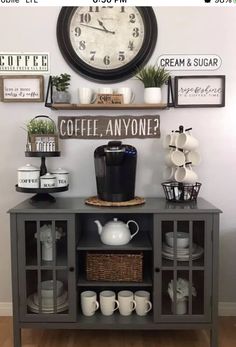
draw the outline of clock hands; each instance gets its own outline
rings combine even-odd
[[[99,24],[105,31],[110,31],[104,26],[103,22],[98,19],[97,20]],[[114,33],[116,32],[111,32]]]
[[[80,23],[82,24],[79,25],[94,29],[101,31],[103,31],[107,33],[115,34],[115,32],[114,31],[110,31],[105,28],[101,28],[85,24]]]

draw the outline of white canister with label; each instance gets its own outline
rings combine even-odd
[[[40,184],[41,188],[55,188],[56,186],[56,177],[50,173],[46,173],[45,175],[40,177]]]
[[[60,168],[57,169],[53,171],[52,172],[53,176],[56,177],[56,186],[59,187],[64,187],[68,185],[69,183],[69,172],[67,170]]]
[[[40,169],[29,164],[27,164],[24,166],[19,168],[18,171],[18,187],[25,188],[39,188],[39,181],[40,173]]]

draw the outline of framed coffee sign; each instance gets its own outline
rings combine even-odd
[[[39,75],[5,75],[0,77],[0,101],[5,102],[43,102],[44,98],[44,77]]]
[[[225,75],[200,75],[198,76],[175,76],[175,107],[225,107]]]
[[[17,52],[0,52],[0,72],[9,74],[12,73],[49,73],[50,71],[50,58],[49,53],[37,52],[36,53],[28,52],[23,53]]]
[[[58,118],[58,123],[59,135],[61,139],[112,139],[137,138],[160,138],[160,115],[131,116],[86,116],[88,115],[76,117],[60,116]]]

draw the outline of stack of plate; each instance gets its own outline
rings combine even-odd
[[[31,294],[27,299],[27,305],[32,313],[45,313],[49,314],[62,312],[68,309],[68,294],[64,287],[63,283],[60,281],[56,281],[56,287],[55,285],[56,293],[56,305],[54,306],[53,290],[54,286],[54,282],[51,280],[41,282],[41,306],[39,297],[38,292]]]
[[[170,260],[177,259],[175,260],[182,261],[189,261],[190,259],[190,251],[189,247],[185,248],[177,248],[176,251],[176,255],[174,252],[174,248],[167,245],[168,244],[163,243],[162,250],[162,254],[163,258]],[[203,253],[203,248],[193,243],[192,250],[192,260],[195,260],[201,257]]]

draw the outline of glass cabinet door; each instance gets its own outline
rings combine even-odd
[[[184,216],[178,215],[158,216],[156,220],[154,233],[155,243],[157,245],[157,250],[154,256],[155,269],[156,269],[154,281],[155,292],[157,301],[155,316],[155,321],[169,321],[178,322],[182,321],[191,322],[197,321],[205,322],[210,321],[211,289],[212,283],[211,279],[212,257],[212,252],[211,235],[212,231],[211,224],[211,217],[190,214]]]
[[[42,215],[39,214],[35,215],[19,215],[17,235],[18,235],[19,275],[20,301],[20,313],[22,321],[76,321],[76,303],[75,254],[75,224],[73,215]]]

